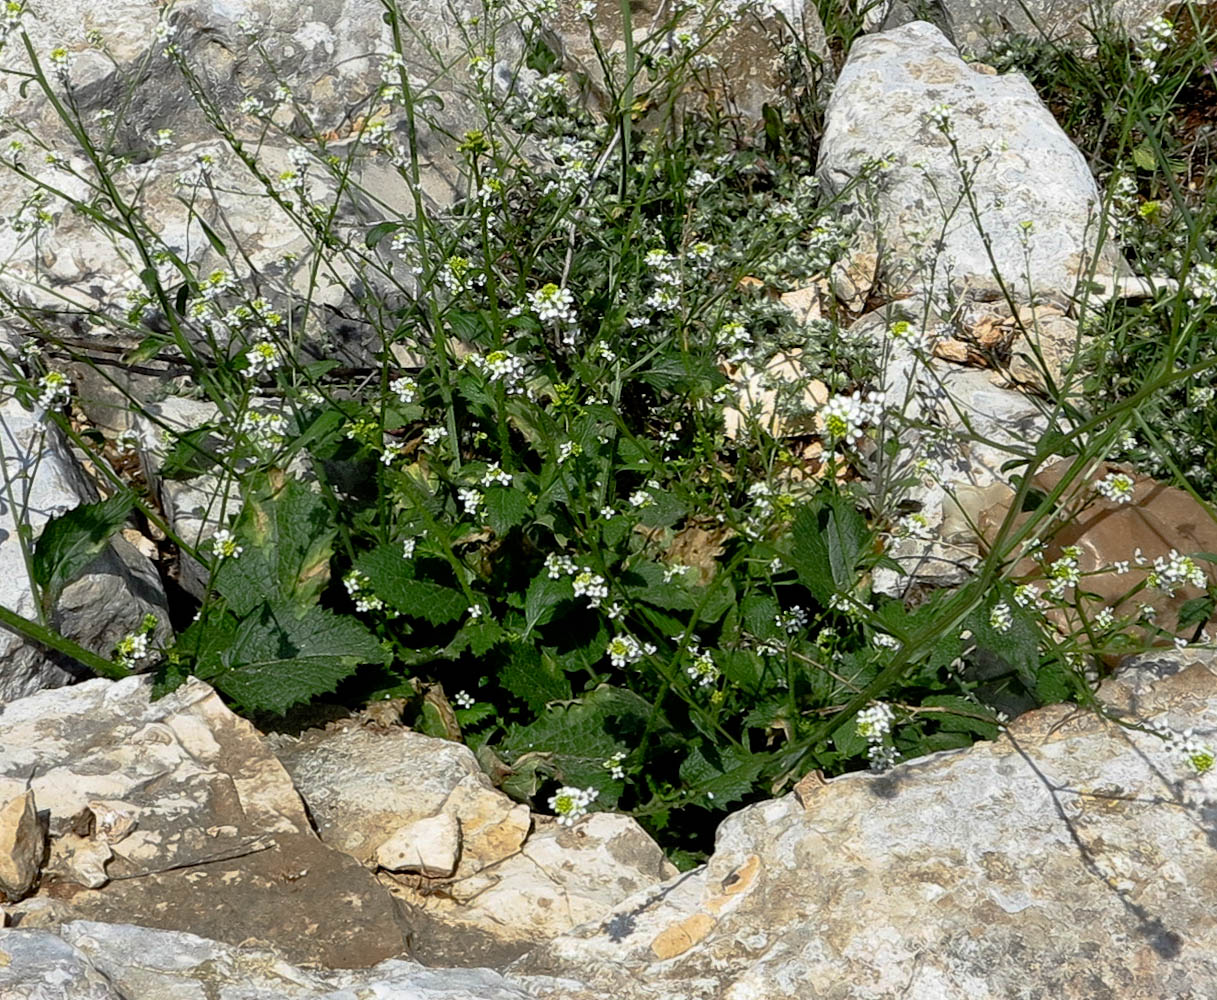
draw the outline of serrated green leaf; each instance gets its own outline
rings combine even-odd
[[[561,602],[573,600],[573,587],[569,577],[564,575],[555,580],[549,577],[548,571],[542,570],[530,584],[526,593],[524,606],[525,616],[525,625],[524,636],[527,637],[535,627],[547,624],[553,617]]]
[[[829,499],[805,506],[797,514],[792,526],[791,562],[800,580],[822,604],[828,605],[834,594],[852,590],[856,582],[857,564],[869,534],[865,521],[845,498],[834,496]]]
[[[925,697],[920,702],[924,706],[944,707],[958,712],[960,714],[936,713],[922,717],[932,719],[942,731],[972,733],[984,739],[992,740],[998,736],[999,728],[995,721],[975,717],[986,713],[982,707],[961,696],[944,694]]]
[[[49,615],[65,588],[82,574],[109,544],[109,540],[124,524],[134,505],[132,495],[125,491],[99,502],[80,505],[47,521],[34,545],[32,556],[32,575],[41,592],[44,612]]]
[[[527,754],[543,755],[556,778],[566,784],[597,789],[600,793],[598,806],[610,808],[615,804],[620,789],[604,767],[604,761],[618,752],[632,750],[654,710],[652,704],[631,691],[606,685],[601,686],[571,703],[552,705],[529,726],[513,726],[496,751],[509,765]]]
[[[400,546],[386,544],[360,556],[355,563],[357,569],[369,578],[374,593],[400,613],[423,619],[434,625],[446,624],[463,616],[469,604],[462,591],[430,581],[415,579],[415,564],[403,558]]]
[[[290,479],[275,489],[255,488],[247,498],[236,524],[235,537],[245,550],[241,556],[224,560],[216,573],[215,586],[239,617],[243,618],[261,603],[269,599],[304,607],[314,604],[329,579],[329,567],[335,530],[330,511],[323,499],[302,483]]]
[[[710,809],[720,809],[739,801],[753,790],[765,760],[764,755],[753,755],[735,747],[729,747],[723,753],[708,743],[694,748],[680,766],[680,777],[691,797],[691,803]]]
[[[292,604],[266,602],[240,623],[229,648],[222,654],[223,664],[210,681],[245,711],[266,711],[281,715],[291,706],[334,690],[339,682],[354,673],[361,664],[385,661],[385,655],[377,639],[354,618],[338,616],[317,606],[302,614]]]
[[[551,653],[541,651],[531,645],[518,645],[498,673],[498,681],[507,690],[525,702],[532,712],[540,714],[550,702],[570,699],[572,694],[570,683],[561,667]]]
[[[668,527],[674,524],[687,514],[688,506],[671,493],[664,490],[651,489],[652,502],[642,508],[639,515],[639,523],[648,527]]]
[[[513,488],[501,486],[490,486],[484,494],[485,512],[485,521],[497,535],[504,535],[512,528],[522,524],[528,515],[530,507],[527,499],[523,493]]]

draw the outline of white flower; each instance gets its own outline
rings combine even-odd
[[[479,605],[470,605],[467,610],[470,619],[475,620],[480,619],[484,612],[484,609]]]
[[[608,588],[605,579],[585,567],[576,574],[573,581],[574,596],[586,596],[588,600],[588,606],[592,608],[599,607],[603,599],[608,597]]]
[[[457,492],[460,501],[466,513],[472,517],[477,517],[481,509],[484,499],[483,495],[478,490],[471,488],[459,488]]]
[[[592,788],[581,789],[573,786],[562,786],[549,800],[549,807],[554,811],[560,825],[569,827],[588,812],[588,807],[598,796],[598,791]]]
[[[126,635],[118,643],[116,647],[116,655],[120,664],[129,669],[135,666],[137,661],[146,657],[148,652],[148,636],[146,632],[142,631]]]
[[[883,702],[877,702],[871,707],[859,712],[856,718],[856,734],[873,743],[881,743],[890,732],[894,721],[894,713],[890,706]]]
[[[623,751],[618,751],[603,762],[602,766],[610,772],[610,777],[616,780],[623,780],[625,776],[624,764],[627,754]]]
[[[379,610],[384,608],[384,602],[370,592],[371,582],[367,576],[358,570],[352,569],[343,577],[343,583],[348,594],[354,601],[356,610],[361,611]]]
[[[860,395],[856,392],[849,396],[837,395],[830,400],[820,409],[825,429],[830,438],[852,446],[862,439],[864,426],[868,421],[868,414]]]
[[[417,542],[417,538],[411,538],[403,539],[402,547],[403,549],[403,558],[408,560],[413,558]]]
[[[1155,558],[1152,571],[1147,576],[1148,586],[1161,590],[1169,596],[1180,586],[1188,585],[1198,588],[1205,588],[1207,580],[1203,571],[1190,557],[1181,554],[1173,548],[1168,556]]]
[[[471,708],[475,703],[475,698],[467,692],[463,690],[456,693],[453,700],[458,707],[464,709]]]
[[[808,612],[802,606],[794,606],[787,611],[778,613],[775,617],[775,624],[791,635],[795,635],[807,627],[809,620]]]
[[[510,486],[513,480],[511,474],[502,470],[499,463],[496,462],[489,466],[481,479],[481,483],[485,488],[496,484],[504,486]]]
[[[1002,633],[1008,632],[1012,626],[1013,622],[1013,618],[1011,610],[1008,604],[1005,601],[995,604],[991,611],[989,621],[990,626],[997,632]]]
[[[717,680],[720,674],[718,667],[714,664],[711,654],[707,651],[702,650],[696,646],[692,646],[689,651],[693,662],[686,668],[686,672],[693,682],[700,687],[708,687],[713,685]]]
[[[412,404],[418,397],[418,384],[413,378],[403,375],[389,382],[389,390],[404,404]]]
[[[1125,473],[1112,473],[1094,483],[1094,489],[1106,499],[1114,503],[1121,504],[1132,502],[1134,491],[1134,480]]]
[[[244,548],[235,542],[232,532],[225,528],[220,528],[212,537],[212,553],[219,558],[236,558],[242,554]]]
[[[559,579],[561,575],[574,575],[578,570],[570,556],[565,554],[558,554],[550,553],[545,560],[545,567],[550,579]]]
[[[423,434],[423,440],[425,445],[432,447],[448,436],[448,432],[446,428],[442,426],[433,426],[426,429]]]
[[[245,370],[247,375],[252,378],[280,367],[283,362],[282,354],[274,343],[265,340],[255,343],[245,354],[246,365]]]
[[[38,394],[35,399],[35,405],[39,408],[45,410],[53,409],[67,402],[70,397],[71,384],[68,376],[61,372],[55,371],[50,371],[37,382]]]
[[[531,294],[530,301],[533,310],[541,321],[556,326],[562,326],[575,322],[574,298],[573,293],[567,288],[549,283]]]
[[[621,669],[638,662],[646,655],[655,651],[655,647],[650,644],[640,644],[637,639],[627,633],[623,633],[614,637],[608,644],[607,651],[613,666]]]

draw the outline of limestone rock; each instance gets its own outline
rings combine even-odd
[[[0,901],[17,901],[24,897],[33,886],[38,874],[45,848],[45,837],[39,820],[33,791],[14,779],[0,779]]]
[[[860,772],[826,782],[808,779],[787,797],[750,806],[730,816],[719,828],[714,855],[705,867],[634,895],[612,914],[543,945],[513,965],[510,972],[580,977],[588,993],[630,1000],[688,997],[692,1000],[794,1000],[900,996],[920,1000],[1040,995],[1064,998],[1210,996],[1217,990],[1217,929],[1207,887],[1217,878],[1208,817],[1217,787],[1217,773],[1197,774],[1159,738],[1066,705],[1022,715],[998,740],[919,759],[880,775]],[[1217,741],[1217,663],[1212,652],[1164,655],[1147,670],[1134,664],[1105,686],[1102,697],[1129,722],[1158,722],[1210,745]]]
[[[471,751],[462,744],[421,735],[402,728],[372,729],[345,721],[324,729],[307,730],[300,738],[273,737],[270,744],[308,806],[322,841],[362,861],[373,862],[377,848],[406,824],[437,815],[453,791],[465,778],[508,803],[506,797],[494,791]],[[471,830],[462,830],[468,848]]]
[[[1097,24],[1114,23],[1133,35],[1139,34],[1145,23],[1177,6],[1177,0],[1108,0],[1098,3],[1093,0],[1024,0],[1016,4],[997,0],[883,0],[869,6],[865,16],[866,30],[889,29],[919,18],[932,20],[959,45],[973,52],[983,53],[1016,35],[1079,43],[1091,42],[1090,28]]]
[[[598,919],[630,895],[676,873],[656,844],[631,817],[608,813],[593,813],[568,830],[538,816],[538,827],[517,852],[470,875],[443,884],[440,892],[409,878],[381,877],[394,893],[409,904],[416,933],[414,955],[425,962],[502,965],[537,944],[587,921]]]
[[[64,926],[57,934],[44,930],[0,929],[0,994],[8,1000],[277,1000],[354,1000],[360,998],[391,1000],[529,1000],[533,993],[487,969],[427,969],[413,962],[390,959],[364,971],[348,972],[296,966],[283,953],[256,947],[238,947],[192,934],[151,929],[127,924],[75,921]]]
[[[378,866],[392,872],[414,872],[428,878],[447,878],[454,874],[461,851],[461,828],[456,818],[447,812],[413,821],[401,827],[377,848],[376,859]]]
[[[680,41],[672,36],[687,32],[695,47],[706,41],[695,56],[703,64],[699,73],[728,114],[738,115],[751,125],[761,122],[763,104],[779,102],[782,88],[798,71],[808,76],[813,87],[829,81],[831,68],[826,36],[815,5],[804,0],[780,0],[760,5],[755,13],[718,23],[698,16],[698,8],[690,8],[673,33],[658,30],[672,19],[674,9],[655,0],[630,0],[635,45],[641,47],[643,55],[681,57]],[[615,4],[599,4],[591,22],[581,16],[575,0],[562,0],[556,13],[544,15],[543,22],[567,69],[579,75],[593,105],[606,106],[610,101],[592,32],[609,61],[615,80],[624,79],[625,41],[621,13]],[[797,38],[807,64],[792,68],[785,62],[783,45]],[[640,94],[653,81],[644,75],[635,86]]]
[[[859,225],[855,240],[879,248],[880,286],[889,299],[920,291],[941,302],[949,288],[973,276],[990,277],[994,264],[1021,301],[1047,289],[1068,296],[1092,267],[1102,276],[1128,270],[1113,244],[1095,247],[1100,193],[1083,157],[1022,75],[988,76],[972,72],[939,29],[920,21],[855,40],[828,106],[816,173],[827,195],[837,197],[877,158],[883,161],[874,178],[863,182],[864,192],[849,196],[841,207]],[[975,220],[964,199],[960,168],[940,123],[944,113],[966,170],[975,156],[982,159],[970,182],[978,211]],[[867,206],[870,193],[875,195],[874,215]],[[992,263],[982,232],[990,239]]]
[[[3,459],[0,473],[11,491],[0,509],[0,604],[26,617],[37,619],[37,610],[17,532],[18,524],[29,526],[36,536],[50,518],[99,498],[95,487],[85,474],[59,430],[24,407],[14,397],[0,401],[0,431]],[[67,637],[103,655],[109,655],[121,637],[137,629],[147,613],[155,614],[161,623],[155,637],[162,640],[168,633],[168,615],[163,588],[154,566],[121,537],[115,537],[80,578],[63,591],[50,624]],[[7,631],[0,631],[0,704],[46,688],[60,686],[89,674],[73,662],[25,641]]]
[[[55,915],[138,922],[173,930],[192,929],[232,943],[253,939],[278,946],[296,961],[317,961],[336,966],[367,966],[405,951],[405,926],[400,908],[358,863],[318,841],[288,776],[249,723],[231,713],[208,685],[193,680],[157,702],[150,701],[150,680],[134,676],[118,682],[97,679],[69,688],[43,692],[8,704],[0,717],[0,774],[29,781],[40,810],[47,811],[51,853],[38,892],[14,912],[50,897],[63,906]]]

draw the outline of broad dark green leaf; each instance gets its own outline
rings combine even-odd
[[[542,570],[529,586],[526,594],[524,607],[526,620],[524,633],[527,637],[535,627],[547,624],[553,617],[560,603],[573,599],[573,587],[568,576],[564,575],[555,580],[550,578],[547,570]]]
[[[529,502],[523,493],[513,488],[501,486],[490,486],[485,493],[485,521],[497,535],[505,535],[510,529],[523,523],[529,513]]]
[[[103,501],[82,505],[50,519],[45,525],[33,548],[32,559],[33,577],[42,594],[43,610],[49,613],[66,587],[81,575],[107,546],[111,537],[123,526],[134,505],[131,493],[121,492]]]
[[[281,715],[293,705],[331,691],[362,664],[385,661],[385,655],[377,639],[355,619],[334,614],[319,607],[311,607],[302,615],[291,604],[267,602],[240,623],[229,649],[223,654],[224,666],[216,672],[211,682],[246,711],[266,711]]]
[[[423,619],[434,625],[444,624],[455,620],[466,614],[468,602],[461,590],[433,582],[414,578],[414,564],[404,559],[399,545],[381,545],[356,559],[356,567],[369,578],[374,593],[400,613]]]
[[[753,755],[733,746],[721,752],[707,743],[694,748],[681,764],[679,773],[682,781],[691,795],[691,803],[710,809],[720,809],[740,800],[752,791],[764,766],[765,758],[762,754]]]
[[[533,645],[520,644],[514,649],[508,661],[499,670],[498,681],[504,688],[524,701],[532,712],[539,713],[551,702],[570,699],[572,693],[570,683],[565,673],[551,653],[539,650]]]
[[[835,496],[829,499],[802,508],[796,516],[792,528],[791,561],[801,581],[821,603],[827,605],[834,594],[852,590],[856,581],[858,563],[869,534],[865,521],[848,500]]]

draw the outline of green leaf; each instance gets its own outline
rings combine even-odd
[[[513,726],[497,751],[508,764],[527,754],[541,754],[561,782],[582,787],[591,787],[600,791],[599,806],[610,808],[615,805],[619,790],[602,763],[618,751],[630,752],[635,745],[654,710],[651,703],[630,691],[608,685],[601,686],[571,703],[554,705],[529,726]]]
[[[404,559],[399,545],[386,544],[360,556],[355,563],[356,568],[368,577],[375,594],[399,612],[417,618],[421,618],[433,625],[445,624],[463,616],[469,604],[462,591],[429,581],[414,579],[414,564]]]
[[[972,733],[984,739],[996,739],[999,729],[996,721],[988,721],[974,716],[987,714],[982,707],[960,696],[954,695],[934,695],[922,699],[921,705],[943,707],[958,711],[961,714],[934,713],[923,716],[936,722],[942,731],[964,733]]]
[[[385,654],[375,636],[354,618],[338,616],[320,607],[311,607],[301,616],[295,606],[280,602],[267,602],[240,623],[229,649],[223,655],[224,666],[213,677],[212,683],[246,711],[268,711],[282,716],[290,706],[334,690],[339,682],[349,676],[362,664],[385,661]]]
[[[486,490],[484,497],[486,515],[485,520],[497,535],[505,535],[510,529],[523,523],[529,512],[529,502],[523,493],[513,488],[501,486],[492,486]]]
[[[652,489],[650,493],[653,501],[641,509],[639,523],[648,527],[669,527],[685,516],[689,507],[669,491]]]
[[[560,603],[573,599],[573,587],[569,577],[564,575],[555,580],[550,578],[547,570],[542,570],[529,586],[525,598],[524,608],[526,621],[524,634],[526,638],[537,626],[547,624],[553,617]]]
[[[134,504],[130,492],[121,492],[103,501],[82,505],[48,520],[35,544],[32,555],[33,577],[42,594],[43,610],[49,615],[65,588],[82,574],[107,546],[110,539],[124,524]]]
[[[865,754],[869,744],[866,738],[857,732],[857,720],[856,715],[848,719],[833,732],[833,741],[838,751],[846,758],[860,757]]]
[[[710,809],[720,809],[740,800],[753,790],[765,761],[764,755],[752,755],[737,747],[729,747],[721,753],[709,743],[695,748],[682,763],[679,771],[681,779],[691,794],[691,803]]]
[[[365,238],[365,246],[369,249],[375,249],[380,242],[387,236],[393,233],[401,226],[398,222],[386,221],[373,226],[368,232]]]
[[[518,645],[513,651],[511,657],[498,673],[498,681],[504,688],[524,701],[532,712],[540,714],[550,702],[571,699],[570,681],[550,651],[539,651],[534,645]]]
[[[1157,165],[1157,161],[1152,149],[1146,141],[1132,149],[1132,157],[1136,166],[1145,171],[1154,171]]]
[[[216,574],[216,587],[239,617],[243,617],[264,601],[276,600],[304,607],[314,604],[329,578],[332,543],[336,533],[330,511],[324,500],[299,481],[288,480],[275,488],[255,487],[248,497],[236,524],[235,536],[245,550],[241,556],[224,560]]]
[[[801,581],[822,604],[828,605],[834,594],[853,590],[857,576],[857,563],[869,536],[865,521],[848,500],[837,495],[804,507],[796,515],[792,528],[791,562]]]
[[[193,214],[193,220],[198,222],[203,230],[209,242],[218,255],[226,259],[228,258],[228,252],[226,246],[222,240],[213,229],[198,213]]]

